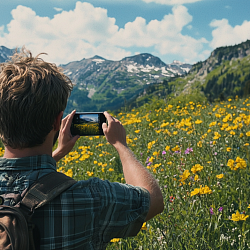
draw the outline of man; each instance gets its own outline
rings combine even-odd
[[[70,152],[79,136],[71,136],[70,127],[75,111],[62,120],[63,112],[66,106],[68,98],[72,89],[72,83],[55,65],[43,61],[38,56],[34,58],[31,53],[23,49],[22,53],[16,53],[10,61],[1,65],[0,80],[0,135],[5,147],[4,157],[0,159],[0,194],[15,192],[21,193],[39,178],[52,171],[56,171],[56,162]],[[36,210],[33,219],[38,237],[36,242],[40,249],[104,249],[112,238],[133,236],[137,234],[143,222],[150,219],[162,211],[164,206],[161,192],[156,181],[143,165],[137,160],[127,146],[125,129],[119,121],[105,112],[109,125],[103,124],[103,130],[108,142],[116,148],[122,163],[126,184],[114,183],[96,178],[92,178],[86,181],[79,181],[51,202]],[[54,140],[60,130],[57,150],[52,152]]]

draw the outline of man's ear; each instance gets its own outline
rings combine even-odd
[[[61,111],[56,117],[53,125],[53,129],[56,131],[59,131],[60,129],[61,122],[63,115],[63,111]]]

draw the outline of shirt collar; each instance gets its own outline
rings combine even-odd
[[[51,156],[47,155],[35,155],[37,156],[33,156],[18,158],[0,158],[0,171],[6,170],[10,170],[27,171],[31,170],[48,169],[48,168],[56,170],[56,162]]]

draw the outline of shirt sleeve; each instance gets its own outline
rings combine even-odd
[[[150,197],[149,192],[145,189],[140,187],[136,187],[131,185],[118,183],[114,183],[107,181],[102,181],[101,185],[102,187],[102,194],[101,198],[103,206],[100,212],[99,226],[100,226],[103,233],[102,237],[104,242],[109,242],[113,238],[123,238],[131,236],[135,236],[140,230],[149,210],[150,204]]]

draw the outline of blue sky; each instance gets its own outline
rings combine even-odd
[[[13,48],[25,46],[34,54],[45,52],[49,54],[43,59],[59,64],[65,64],[69,62],[91,57],[98,55],[111,60],[117,60],[140,53],[150,53],[158,57],[167,64],[175,60],[192,64],[207,59],[212,51],[218,47],[238,44],[250,38],[250,0],[93,0],[89,1],[61,0],[0,0],[0,44],[9,48]]]

